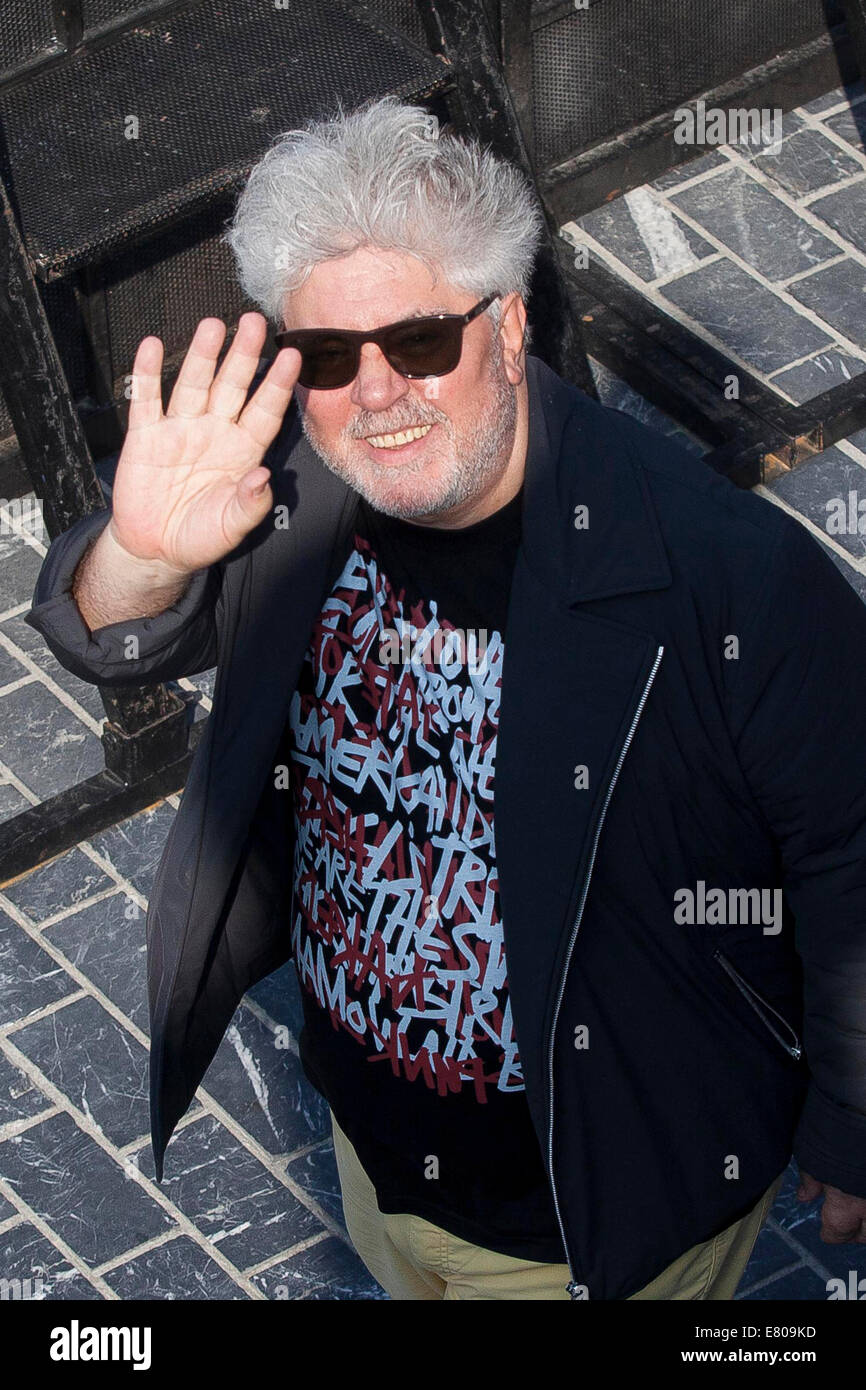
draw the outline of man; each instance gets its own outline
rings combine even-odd
[[[780,510],[733,486],[659,434],[590,400],[525,350],[526,295],[539,233],[538,210],[518,170],[446,134],[424,113],[389,98],[282,138],[253,171],[229,233],[246,291],[282,328],[279,354],[251,394],[267,326],[261,314],[245,314],[216,377],[224,324],[202,321],[163,416],[160,339],[144,338],[110,508],[79,522],[50,546],[28,619],[68,669],[106,685],[168,680],[218,666],[214,703],[158,872],[147,914],[156,1169],[244,991],[292,955],[306,1016],[299,1048],[307,1076],[329,1101],[348,1232],[370,1269],[394,1298],[731,1299],[792,1150],[802,1165],[802,1198],[822,1196],[825,1240],[866,1241],[866,682],[866,610],[818,545]]]

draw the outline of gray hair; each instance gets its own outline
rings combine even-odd
[[[267,318],[282,328],[283,299],[303,284],[316,265],[366,246],[412,253],[447,282],[479,298],[516,291],[527,301],[534,259],[545,227],[544,216],[531,185],[520,169],[474,141],[441,131],[436,117],[391,95],[364,103],[353,112],[308,124],[279,136],[252,171],[235,209],[229,232],[222,237],[234,250],[241,287]],[[495,300],[489,311],[496,326],[501,318],[501,304]]]

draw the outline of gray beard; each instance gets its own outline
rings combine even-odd
[[[364,498],[373,509],[403,520],[436,515],[466,503],[493,487],[505,470],[513,448],[517,415],[516,391],[505,375],[501,340],[497,332],[489,364],[490,398],[477,419],[465,427],[462,436],[456,436],[450,419],[435,410],[434,402],[412,402],[412,415],[403,422],[407,425],[416,421],[440,423],[449,455],[447,469],[438,477],[435,488],[429,485],[429,464],[422,461],[396,469],[367,460],[360,466],[346,456],[354,440],[375,429],[375,422],[367,419],[360,430],[356,422],[344,450],[337,452],[322,445],[304,410],[300,410],[302,430],[309,444],[328,469]],[[392,495],[395,478],[403,496]]]

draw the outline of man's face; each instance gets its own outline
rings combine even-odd
[[[363,344],[358,375],[349,385],[331,391],[295,387],[305,437],[330,469],[379,511],[406,519],[457,519],[500,484],[514,449],[518,404],[516,387],[523,383],[523,365],[518,363],[526,313],[518,295],[510,293],[504,301],[500,331],[485,312],[464,328],[461,358],[455,371],[438,378],[407,379],[394,370],[375,343]],[[466,313],[478,300],[434,278],[418,258],[399,252],[364,248],[317,266],[302,287],[285,299],[285,327],[293,329],[316,327],[370,330],[422,313]],[[428,433],[409,443],[395,446],[382,436],[429,425]]]

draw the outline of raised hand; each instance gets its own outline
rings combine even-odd
[[[233,343],[215,377],[214,371],[227,331],[221,320],[212,317],[199,321],[164,413],[161,400],[162,340],[152,335],[141,340],[134,362],[128,429],[116,469],[108,527],[115,542],[136,559],[149,561],[181,575],[211,565],[233,550],[264,517],[273,504],[269,470],[262,463],[265,452],[278,433],[300,371],[301,355],[291,348],[281,350],[246,406],[245,402],[268,331],[263,315],[251,311],[241,316]]]

